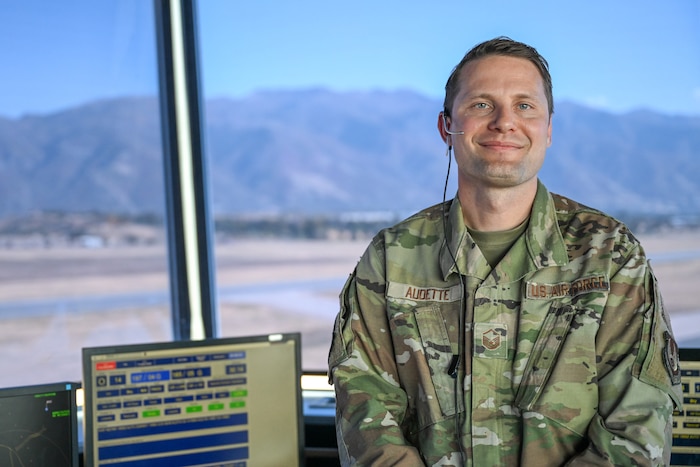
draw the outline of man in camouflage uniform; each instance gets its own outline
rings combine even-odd
[[[336,391],[338,448],[344,465],[468,466],[665,465],[670,457],[672,411],[680,402],[677,350],[651,268],[638,241],[618,220],[548,191],[536,178],[551,140],[552,92],[547,62],[532,48],[504,37],[475,46],[455,68],[446,86],[445,108],[438,118],[438,130],[449,148],[453,147],[458,169],[458,194],[452,200],[424,210],[375,236],[342,291],[329,359],[330,375]]]

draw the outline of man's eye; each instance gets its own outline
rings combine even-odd
[[[486,109],[488,108],[488,104],[484,103],[476,103],[474,106],[475,109]]]
[[[521,110],[527,110],[531,108],[532,108],[530,104],[524,103],[522,103],[518,105],[518,108]]]

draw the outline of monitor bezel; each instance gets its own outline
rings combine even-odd
[[[700,362],[700,348],[696,348],[680,347],[679,350],[679,358],[681,362],[686,361],[696,361]]]
[[[295,395],[297,419],[297,445],[298,457],[300,466],[304,466],[304,450],[305,446],[302,391],[301,386],[301,333],[297,332],[214,338],[200,340],[155,342],[149,343],[114,345],[82,348],[83,384],[84,399],[83,408],[83,463],[85,467],[93,467],[93,457],[91,453],[94,445],[93,432],[93,418],[90,412],[93,405],[93,388],[92,379],[93,369],[91,363],[94,356],[118,353],[182,349],[194,349],[202,347],[213,346],[241,345],[267,342],[276,343],[294,342],[294,356],[295,372],[298,376],[295,387]]]

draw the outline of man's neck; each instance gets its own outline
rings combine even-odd
[[[458,194],[465,222],[469,228],[484,232],[505,231],[516,227],[529,217],[537,189],[537,179],[515,187],[503,188],[478,188],[464,186],[460,183]]]

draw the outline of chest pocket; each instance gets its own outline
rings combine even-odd
[[[442,314],[437,306],[426,306],[415,309],[415,316],[424,350],[426,360],[430,370],[436,396],[443,414],[452,416],[455,412],[455,379],[448,374],[448,369],[453,355],[453,351]]]
[[[529,411],[537,401],[548,381],[570,328],[573,320],[577,313],[576,309],[570,305],[555,307],[554,305],[548,312],[534,345],[523,374],[523,377],[516,393],[514,404],[524,411]]]

